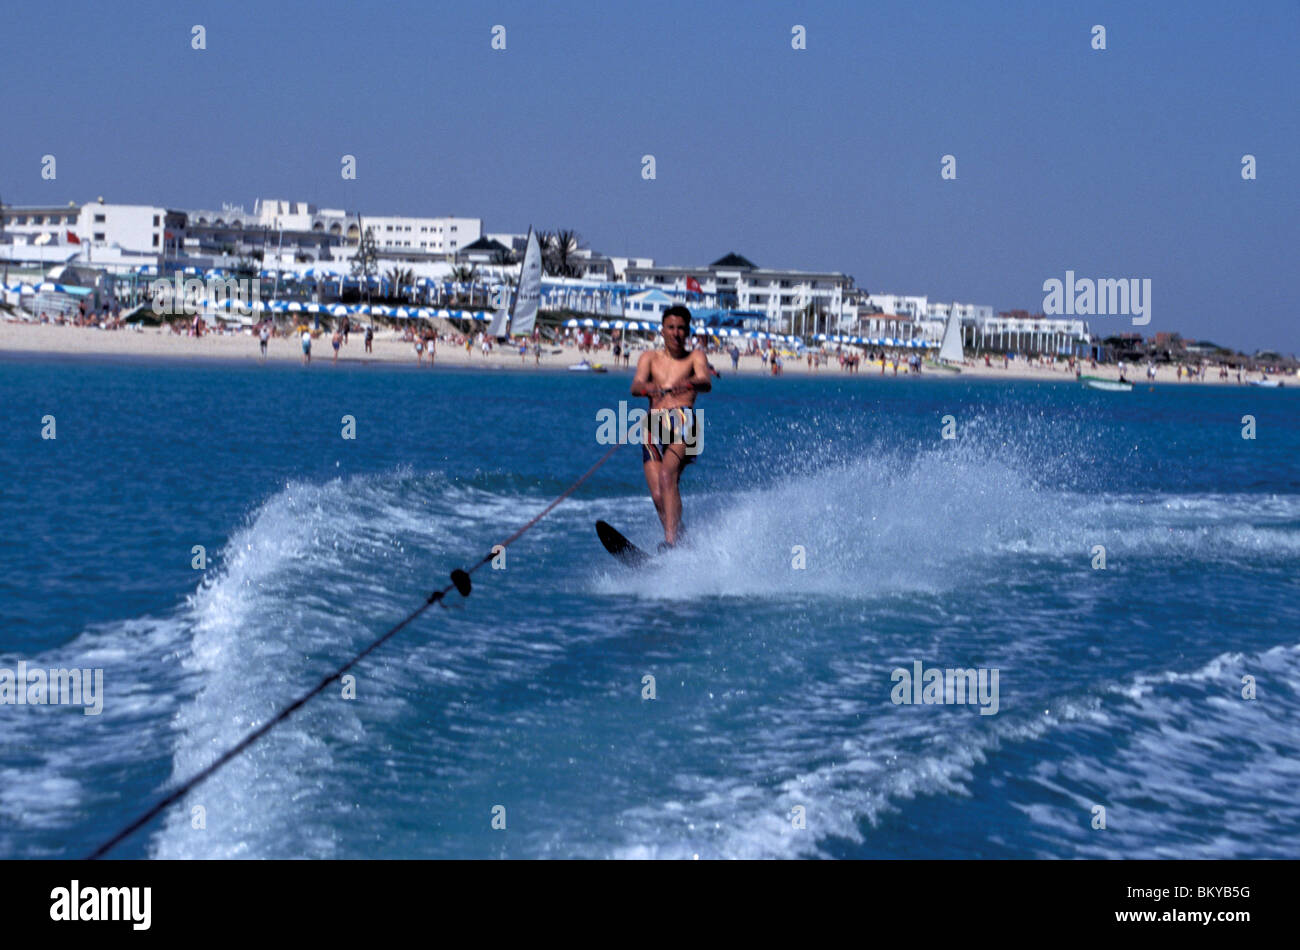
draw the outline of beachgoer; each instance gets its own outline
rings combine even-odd
[[[331,344],[333,349],[333,356],[332,361],[336,364],[339,353],[340,346],[342,342],[343,335],[341,328],[336,328],[331,340]]]
[[[311,336],[310,331],[305,327],[301,327],[301,343],[303,355],[303,361],[304,365],[309,365],[311,357]]]
[[[267,356],[269,336],[269,330],[267,324],[263,323],[259,333],[260,349],[261,358],[265,360]]]
[[[695,394],[712,390],[709,369],[703,350],[686,350],[691,312],[684,306],[676,305],[665,310],[661,330],[665,348],[642,352],[631,388],[632,395],[650,398],[650,413],[644,422],[643,469],[652,499],[664,528],[664,547],[673,547],[677,542],[681,520],[680,475],[685,466],[694,462],[700,445],[699,422],[694,411]]]
[[[371,353],[372,349],[373,335],[374,337],[373,325],[367,325],[365,329],[364,339],[365,351],[367,353]]]

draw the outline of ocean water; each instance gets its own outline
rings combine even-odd
[[[1300,398],[1295,391],[1164,386],[1118,395],[1053,384],[843,377],[832,371],[819,380],[725,377],[704,397],[704,452],[681,480],[693,546],[631,573],[602,551],[591,525],[601,517],[650,550],[660,535],[635,446],[624,447],[566,502],[507,551],[505,570],[478,570],[472,597],[432,609],[357,668],[355,701],[332,688],[112,853],[133,858],[978,858],[1300,857],[1300,581]],[[0,665],[103,669],[103,714],[56,706],[0,706],[0,858],[77,857],[86,853],[393,624],[548,503],[601,456],[595,413],[625,400],[630,377],[382,368],[218,366],[0,359],[0,521]],[[997,706],[895,703],[893,671],[915,665],[997,671]],[[57,439],[41,439],[43,416],[55,416]],[[356,440],[341,439],[342,416],[355,417]],[[206,570],[191,567],[195,544],[207,548]],[[1242,439],[1244,415],[1254,416],[1257,438]]]

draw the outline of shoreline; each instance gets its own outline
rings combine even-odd
[[[267,359],[261,358],[257,337],[248,334],[210,335],[196,338],[153,329],[108,331],[96,328],[0,321],[0,358],[27,360],[141,360],[180,364],[199,362],[215,365],[303,365],[300,345],[295,337],[275,337],[269,342]],[[352,367],[383,366],[430,372],[434,369],[504,370],[541,373],[563,371],[585,357],[574,347],[562,347],[562,353],[551,353],[557,345],[546,346],[539,365],[531,352],[521,361],[517,349],[498,347],[485,358],[476,347],[468,354],[463,346],[441,342],[432,367],[417,360],[412,344],[403,341],[397,331],[385,330],[375,335],[372,353],[366,354],[360,333],[340,348],[337,365]],[[862,378],[1038,381],[1077,384],[1075,376],[1064,367],[1054,368],[1017,361],[1008,366],[962,365],[960,374],[925,366],[917,377],[901,365],[896,376],[891,368],[882,374],[878,362],[863,362],[857,373],[845,373],[833,360],[815,371],[804,360],[786,359],[783,376],[835,380]],[[1177,380],[1174,367],[1159,366],[1154,380],[1147,380],[1144,367],[1130,367],[1130,379],[1135,388],[1145,384],[1248,386],[1248,375],[1239,384],[1233,371],[1226,380],[1217,379],[1217,370],[1209,369],[1205,380]],[[729,375],[772,377],[758,356],[741,356],[739,368],[733,371],[726,352],[712,354],[712,361],[724,378]],[[335,366],[329,337],[323,334],[313,341],[310,370]],[[615,367],[608,349],[585,355],[591,362],[607,364],[608,374],[633,375],[637,349],[627,367]],[[1117,380],[1119,376],[1115,365],[1099,365],[1096,369],[1084,368],[1084,375]],[[1295,376],[1285,376],[1284,381],[1300,386]]]

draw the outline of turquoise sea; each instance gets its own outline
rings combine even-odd
[[[117,857],[198,858],[1296,857],[1300,852],[1300,806],[1294,794],[1300,750],[1300,392],[1164,385],[1113,395],[1061,384],[843,376],[830,369],[820,379],[724,377],[703,397],[704,451],[681,481],[693,545],[632,573],[604,553],[591,526],[604,518],[649,550],[660,536],[635,446],[625,446],[572,496],[507,551],[505,570],[478,570],[473,595],[430,610],[356,669],[355,700],[329,690],[112,853]],[[219,365],[0,357],[0,523],[0,666],[103,669],[104,707],[97,717],[66,706],[0,705],[0,858],[81,857],[377,636],[544,507],[600,457],[596,415],[626,399],[630,376],[375,367]],[[997,671],[997,705],[895,703],[895,673],[921,667]],[[354,417],[356,439],[342,439],[343,416]],[[55,417],[56,438],[42,439],[44,416]]]

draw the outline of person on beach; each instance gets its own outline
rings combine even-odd
[[[648,397],[651,409],[645,420],[642,449],[644,473],[651,496],[665,532],[660,551],[676,546],[680,531],[681,509],[679,478],[685,466],[694,462],[700,447],[699,421],[693,411],[697,393],[710,391],[712,387],[708,364],[702,349],[686,350],[689,333],[690,310],[677,304],[665,311],[661,330],[665,348],[642,352],[630,391],[632,395]]]
[[[300,327],[301,333],[301,343],[303,355],[303,365],[309,365],[311,357],[311,335],[309,330],[304,326]]]
[[[345,346],[347,344],[350,332],[350,319],[344,316],[342,328],[342,341]]]
[[[371,353],[374,333],[373,330],[373,325],[367,325],[365,329],[364,340],[365,353]]]
[[[263,323],[259,333],[260,349],[261,358],[264,362],[267,357],[269,334],[269,329],[266,323]]]
[[[426,347],[428,354],[430,368],[433,368],[436,352],[437,335],[431,331],[426,336]]]
[[[414,348],[419,365],[423,366],[424,344],[422,339],[417,336],[414,340]]]
[[[341,328],[336,328],[331,341],[333,352],[332,362],[337,364],[340,346],[342,342],[343,336]]]

